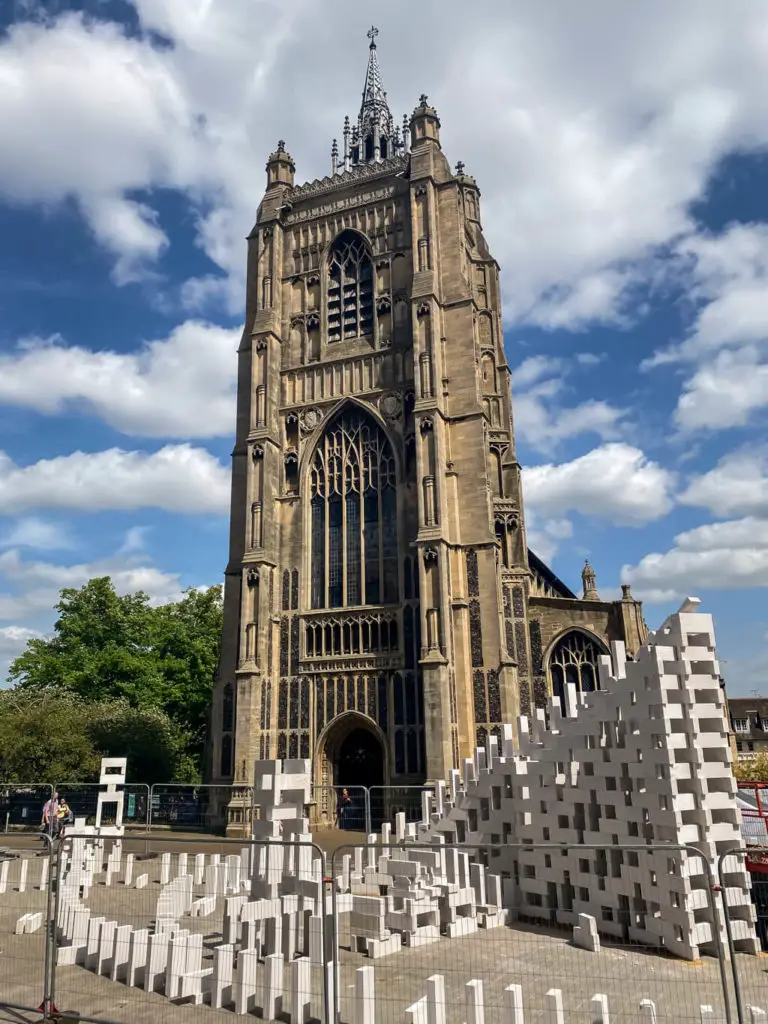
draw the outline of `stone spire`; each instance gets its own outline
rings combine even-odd
[[[601,600],[596,588],[596,573],[587,560],[581,574],[583,586],[583,592],[582,599],[584,600],[597,601]]]
[[[362,95],[361,107],[355,126],[350,129],[349,118],[345,119],[343,136],[344,146],[342,157],[337,164],[337,172],[342,173],[352,167],[364,164],[376,163],[407,151],[407,140],[401,138],[388,105],[387,95],[384,89],[378,60],[376,40],[379,30],[373,25],[367,34],[370,41],[368,62]]]

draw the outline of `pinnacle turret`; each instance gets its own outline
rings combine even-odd
[[[343,153],[340,159],[332,160],[332,174],[341,173],[361,164],[377,163],[407,151],[410,133],[407,129],[410,120],[405,116],[402,137],[389,108],[378,61],[376,40],[379,30],[373,25],[367,34],[370,41],[368,61],[362,94],[361,108],[355,125],[351,127],[349,117],[345,118],[343,133]]]

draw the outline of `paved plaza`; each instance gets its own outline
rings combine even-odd
[[[405,1009],[427,992],[427,978],[435,973],[445,976],[449,1024],[461,1024],[465,1019],[465,984],[474,978],[483,981],[486,1024],[509,1020],[504,1004],[504,987],[515,982],[523,987],[526,1021],[549,1021],[546,992],[554,987],[562,990],[567,1022],[591,1022],[590,998],[598,992],[608,995],[612,1020],[641,1020],[638,1007],[643,998],[655,1001],[659,1021],[700,1022],[700,1005],[723,1009],[718,963],[709,957],[693,965],[639,949],[604,944],[598,955],[573,947],[566,933],[522,924],[479,932],[461,939],[443,939],[421,948],[407,949],[374,961],[349,952],[345,914],[341,922],[341,1019],[348,1024],[355,1020],[353,1001],[356,968],[374,965],[377,1023],[405,1021]],[[40,873],[40,839],[4,837],[3,845],[32,856],[26,893],[10,890],[0,897],[0,990],[3,1002],[35,1007],[42,999],[43,932],[14,936],[14,925],[23,912],[45,911],[45,894],[35,886]],[[80,966],[57,968],[55,1001],[60,1010],[127,1024],[143,1024],[160,1020],[190,1020],[233,1012],[171,1003],[164,997],[98,976]],[[233,851],[230,845],[189,836],[178,843],[161,834],[148,843],[126,837],[124,848],[135,847],[137,870],[148,871],[151,881],[146,889],[127,888],[118,880],[109,888],[97,883],[90,892],[88,903],[94,914],[105,914],[121,923],[145,928],[153,921],[159,884],[156,880],[160,851]],[[768,957],[738,956],[738,965],[747,1004],[768,1005]],[[204,934],[207,958],[222,940],[223,923],[221,907],[208,918],[185,919],[184,926]],[[342,833],[319,833],[316,839],[329,850],[356,837]],[[320,969],[313,971],[312,1015],[319,1017],[322,1011]],[[21,1023],[30,1018],[6,1010],[0,1020]],[[286,969],[284,1016],[290,1011],[290,986]]]

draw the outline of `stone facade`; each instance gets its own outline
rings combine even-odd
[[[210,781],[244,783],[256,758],[313,758],[315,784],[408,783],[443,778],[503,723],[542,705],[569,680],[586,689],[597,685],[597,660],[615,638],[635,652],[646,635],[640,606],[627,591],[620,602],[600,602],[591,569],[585,566],[583,599],[573,594],[527,547],[520,466],[515,455],[509,368],[504,354],[498,267],[482,234],[479,186],[459,163],[453,171],[441,149],[439,117],[424,95],[400,133],[386,105],[372,33],[362,110],[354,129],[345,121],[343,153],[333,143],[331,176],[296,186],[294,164],[282,141],[267,163],[267,188],[249,239],[245,329],[239,351],[237,423],[233,462],[230,557],[226,572],[223,647],[211,718]]]

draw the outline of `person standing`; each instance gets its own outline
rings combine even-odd
[[[43,831],[49,835],[51,839],[55,838],[55,831],[57,827],[59,806],[59,794],[56,790],[44,806],[42,814],[42,819]]]
[[[349,827],[348,822],[353,806],[352,800],[347,788],[343,788],[339,801],[338,812],[338,827],[341,829],[346,829]]]
[[[65,834],[65,826],[72,823],[73,819],[72,812],[65,797],[61,797],[58,804],[57,813],[57,830],[59,839],[63,839]]]

